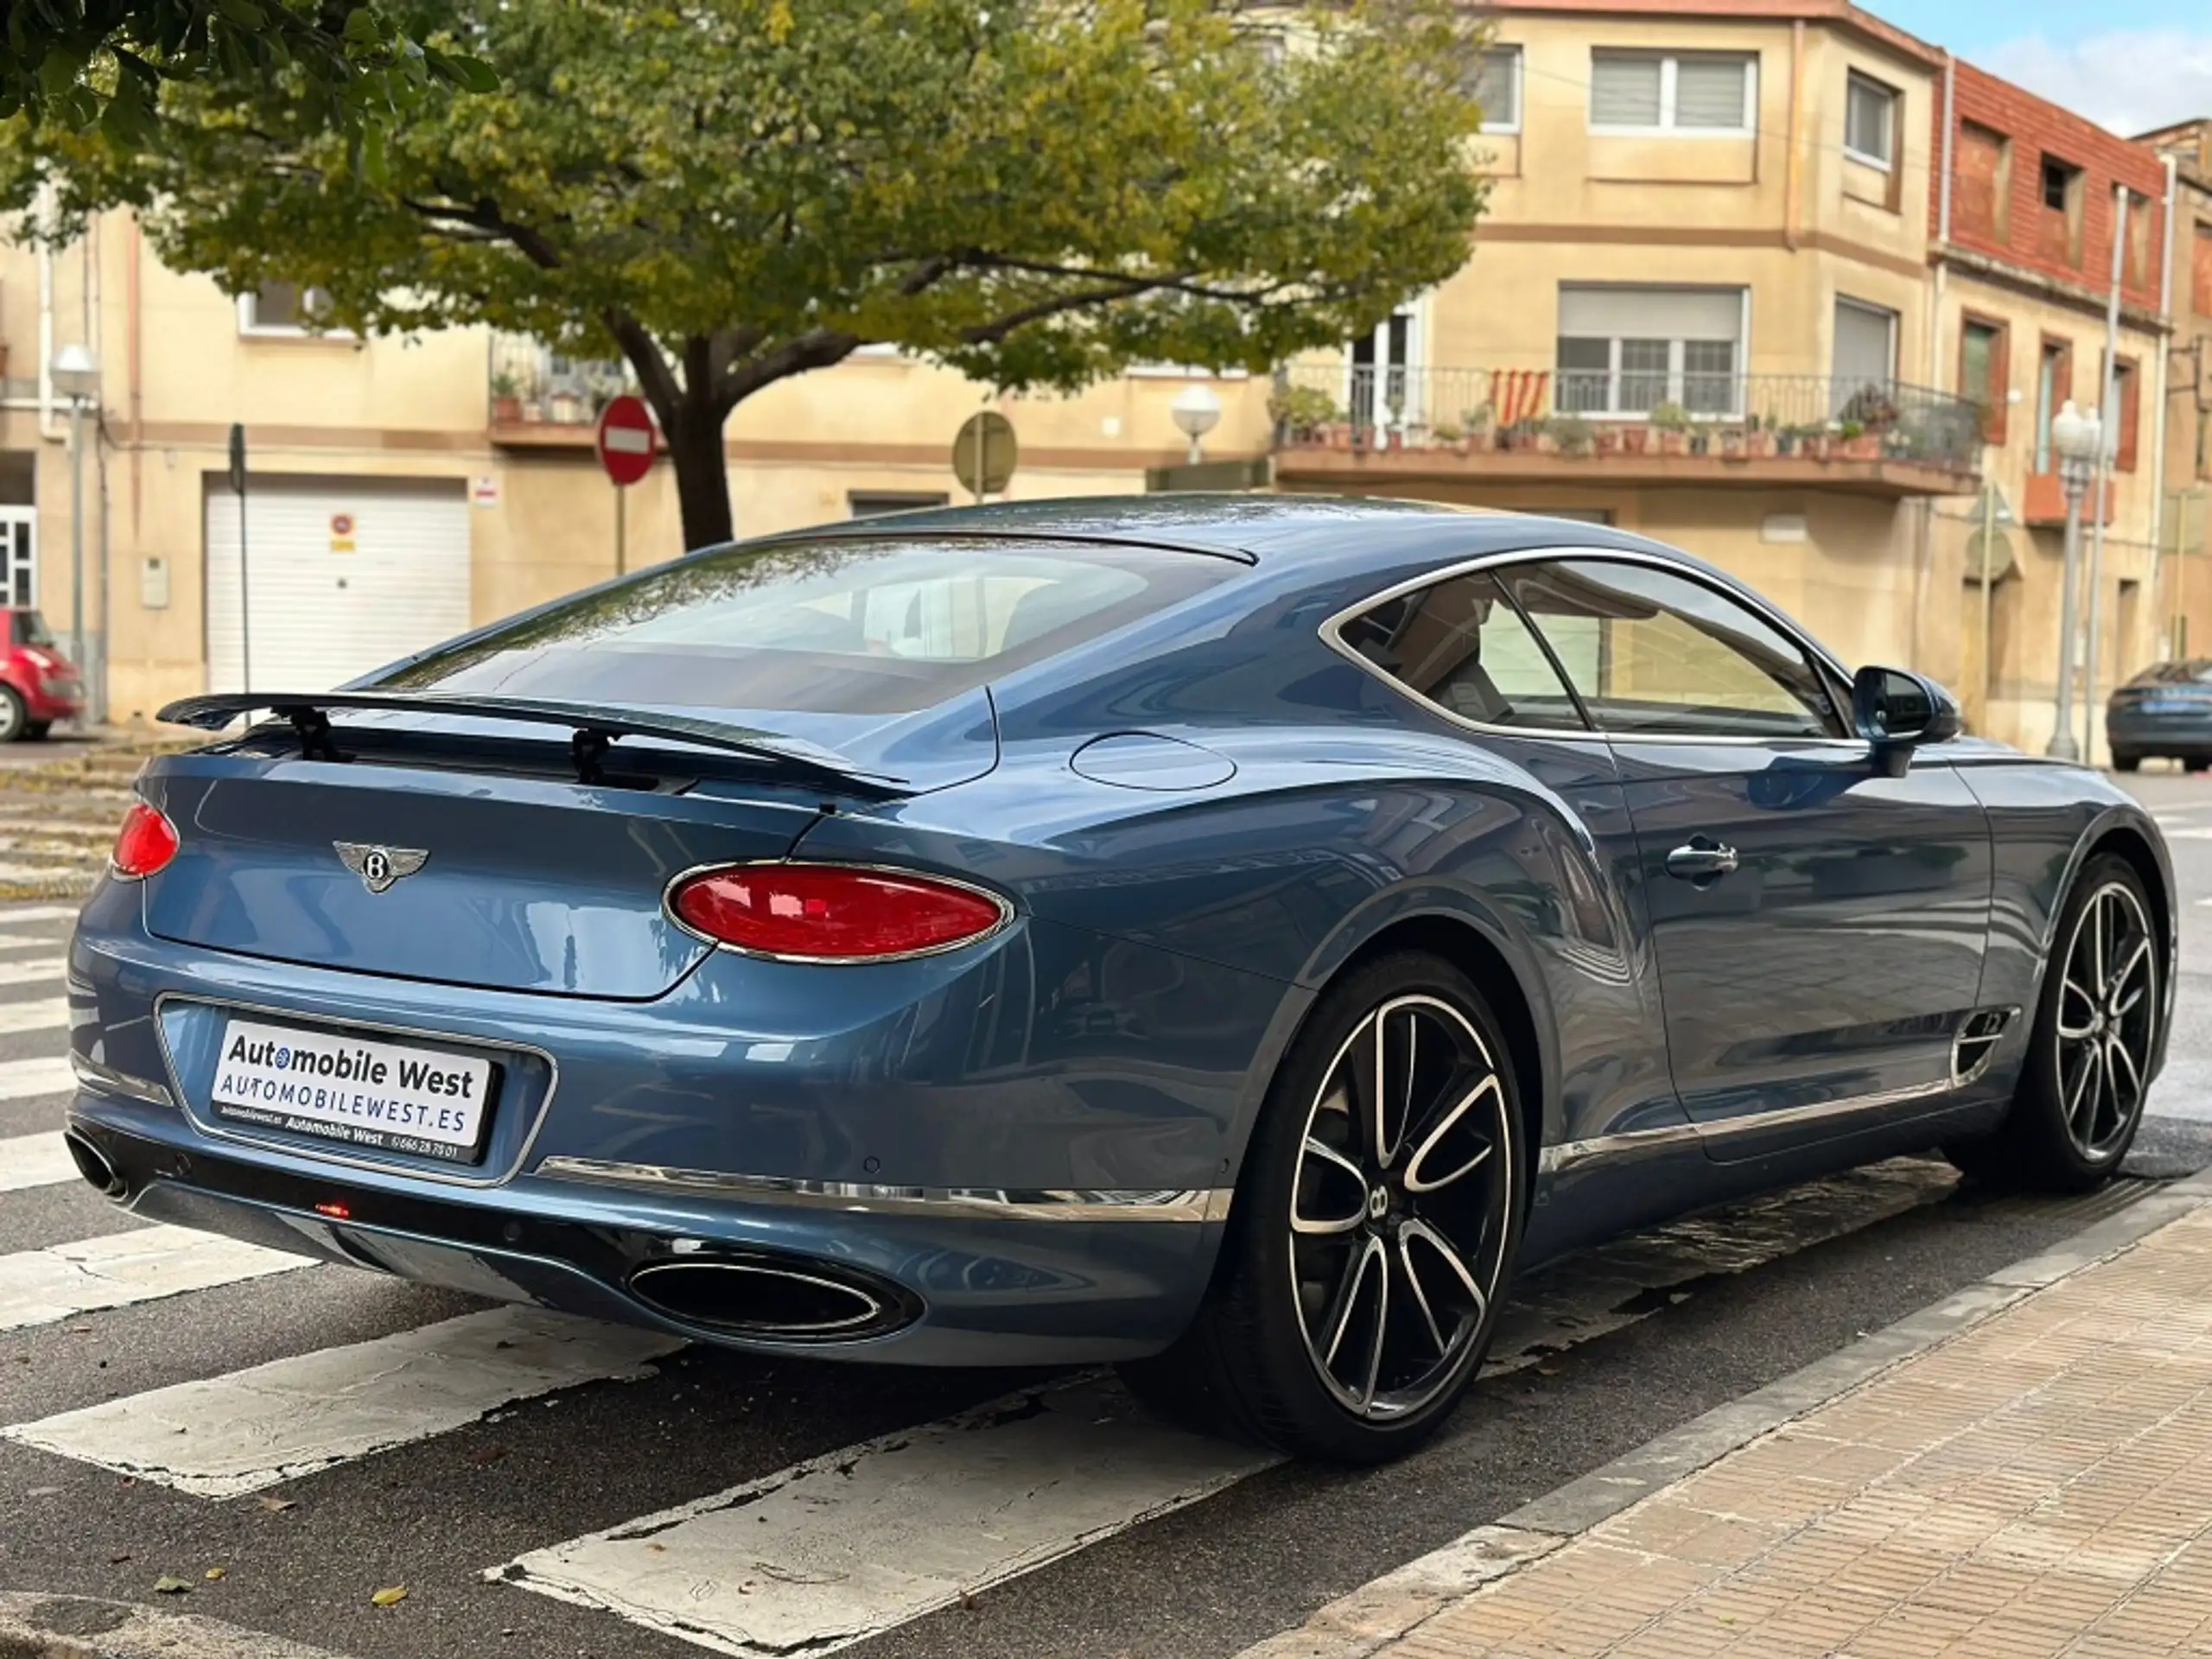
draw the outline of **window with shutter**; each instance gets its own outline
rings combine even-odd
[[[1521,48],[1516,46],[1494,47],[1484,51],[1467,89],[1481,109],[1483,131],[1491,133],[1516,133],[1520,126]]]
[[[2192,266],[2193,308],[2199,316],[2212,316],[2212,223],[2199,222],[2195,227]]]
[[[1745,128],[1747,64],[1739,58],[1683,58],[1676,64],[1676,86],[1673,126],[1704,130],[1741,130]]]
[[[1593,58],[1591,92],[1591,123],[1593,126],[1652,130],[1662,125],[1662,90],[1664,60],[1655,56],[1599,53]]]
[[[1962,322],[1958,387],[1960,393],[1982,405],[1982,434],[1985,442],[2001,445],[2006,440],[2009,394],[2009,332],[2001,322],[1969,316]]]
[[[1845,143],[1846,152],[1854,160],[1887,170],[1893,158],[1897,92],[1881,83],[1853,72],[1847,77]]]
[[[1740,414],[1744,290],[1737,288],[1678,288],[1562,285],[1560,291],[1557,359],[1560,408],[1594,415],[1640,416],[1669,402],[1693,414]]]
[[[1751,129],[1753,58],[1745,54],[1700,54],[1695,55],[1605,50],[1592,52],[1589,124],[1593,130],[1637,133],[1691,132],[1704,134],[1747,134]]]
[[[2009,186],[2009,143],[2002,134],[1968,121],[1961,124],[1956,143],[1952,233],[2000,243],[2007,240],[2009,220],[2006,206]]]

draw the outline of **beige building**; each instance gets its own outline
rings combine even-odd
[[[1954,673],[1955,599],[1934,569],[1929,501],[1974,488],[1974,412],[1951,391],[1929,391],[1929,143],[1943,61],[1938,53],[1865,12],[1841,3],[1649,0],[1632,6],[1513,0],[1501,6],[1486,74],[1484,159],[1496,186],[1472,258],[1457,276],[1345,359],[1296,365],[1307,423],[1278,455],[1277,476],[1287,488],[1367,490],[1592,516],[1676,543],[1748,579],[1803,620],[1848,660],[1916,663]]]

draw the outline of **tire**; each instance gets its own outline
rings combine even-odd
[[[2027,1054],[2010,1110],[1991,1136],[1944,1148],[1948,1158],[1968,1174],[2044,1191],[2082,1193],[2100,1185],[2120,1167],[2140,1124],[2151,1055],[2158,1044],[2162,973],[2152,905],[2141,879],[2126,861],[2107,854],[2093,858],[2077,878],[2063,907],[2029,1035]]]
[[[22,696],[10,687],[0,684],[0,742],[20,741],[25,736],[28,725],[26,709]]]
[[[2183,763],[2184,771],[2189,773],[2201,773],[2212,767],[2212,759],[2193,757],[2183,759]]]
[[[2133,772],[2139,770],[2142,757],[2137,754],[2114,753],[2112,756],[2112,764],[2114,770],[2122,772]]]
[[[22,736],[23,741],[35,742],[46,741],[49,736],[52,722],[45,721],[26,721],[22,730]]]
[[[1529,1170],[1526,1124],[1502,1028],[1482,995],[1463,974],[1435,957],[1408,951],[1355,969],[1322,995],[1275,1075],[1253,1135],[1212,1284],[1190,1331],[1163,1356],[1122,1367],[1133,1391],[1150,1406],[1213,1431],[1308,1458],[1352,1465],[1378,1464],[1415,1449],[1447,1419],[1475,1377],[1497,1319],[1520,1241]],[[1384,1102],[1398,1099],[1401,1076],[1410,1109],[1378,1116],[1349,1091],[1376,1052],[1378,1031]]]

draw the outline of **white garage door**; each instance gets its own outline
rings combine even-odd
[[[246,505],[252,690],[321,691],[467,629],[470,622],[470,523],[462,480],[251,480]],[[215,692],[243,690],[238,502],[221,477],[214,476],[206,490],[208,685]]]

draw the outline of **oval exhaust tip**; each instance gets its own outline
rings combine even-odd
[[[630,1274],[629,1288],[646,1306],[684,1323],[736,1335],[785,1341],[826,1341],[875,1334],[905,1322],[905,1313],[887,1300],[844,1280],[800,1267],[709,1256],[648,1262]]]
[[[103,1152],[88,1139],[74,1129],[64,1131],[65,1145],[74,1165],[87,1183],[110,1198],[120,1198],[126,1190],[126,1184]]]

